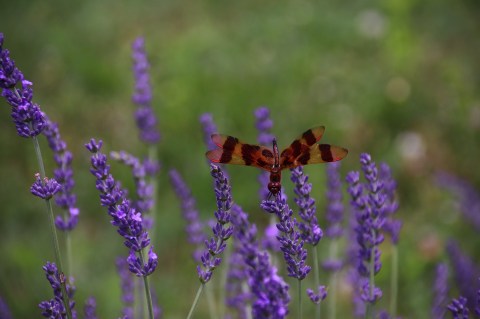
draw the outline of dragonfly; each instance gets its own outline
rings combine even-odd
[[[207,152],[206,156],[212,163],[219,163],[252,166],[262,169],[270,173],[268,186],[269,196],[277,196],[281,190],[281,171],[288,168],[289,169],[304,165],[339,161],[348,155],[348,150],[345,148],[328,144],[317,144],[323,135],[325,130],[325,126],[317,126],[306,131],[302,134],[279,154],[277,143],[275,137],[272,141],[272,149],[260,145],[244,143],[237,138],[232,136],[219,134],[212,134],[211,139],[218,148]]]

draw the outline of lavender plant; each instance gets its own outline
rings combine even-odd
[[[476,280],[472,280],[472,278],[480,278],[480,270],[473,260],[460,249],[457,242],[451,239],[446,246],[447,254],[451,262],[454,278],[459,291],[459,294],[466,299],[466,305],[470,310],[475,309],[478,291],[480,288],[480,283]]]
[[[383,242],[384,237],[381,231],[385,221],[383,207],[385,200],[385,196],[383,193],[383,183],[379,180],[376,166],[369,154],[361,154],[360,161],[367,182],[364,186],[360,182],[360,176],[359,172],[351,172],[347,175],[348,191],[352,198],[351,205],[355,215],[356,221],[356,226],[355,230],[357,235],[358,251],[356,268],[360,276],[358,282],[361,300],[366,303],[366,317],[374,318],[374,304],[382,297],[382,292],[380,288],[375,285],[375,275],[381,270],[380,254],[379,245]],[[364,193],[365,188],[368,193]]]
[[[148,183],[146,179],[148,174],[148,170],[145,164],[141,162],[138,158],[124,151],[118,152],[111,152],[109,157],[126,165],[131,169],[135,184],[135,188],[137,199],[132,201],[132,204],[135,209],[142,213],[144,225],[146,229],[152,228],[153,220],[151,216],[147,216],[154,204],[154,189],[153,184]],[[156,169],[151,172],[155,176]]]
[[[101,205],[107,207],[108,214],[112,217],[112,225],[117,227],[117,232],[125,239],[124,244],[130,251],[127,261],[130,272],[139,277],[143,277],[145,292],[150,319],[154,319],[151,293],[147,277],[154,271],[158,263],[158,259],[151,245],[148,254],[148,259],[145,260],[144,251],[150,244],[150,240],[148,233],[145,229],[141,213],[134,208],[130,200],[126,199],[126,191],[122,189],[120,185],[113,177],[110,173],[110,167],[107,163],[107,156],[101,152],[103,142],[92,139],[84,146],[92,153],[91,160],[91,173],[96,177],[96,187],[100,194],[100,199]]]
[[[272,262],[273,242],[260,246],[256,225],[248,220],[248,214],[233,202],[227,177],[217,166],[211,165],[211,173],[214,179],[217,204],[215,224],[212,228],[213,236],[207,240],[192,195],[176,170],[170,170],[170,178],[177,194],[181,198],[190,243],[197,245],[203,242],[206,248],[196,259],[199,263],[197,270],[201,285],[188,317],[191,317],[203,287],[212,277],[214,270],[220,266],[228,238],[234,236],[233,253],[229,261],[228,284],[226,290],[228,305],[241,318],[286,318],[289,312],[289,286],[281,277]],[[155,188],[146,180],[147,176],[153,178],[158,171],[158,163],[151,156],[143,161],[127,152],[112,153],[111,157],[131,167],[134,176],[138,201],[129,200],[126,192],[111,174],[106,155],[101,152],[102,143],[92,139],[86,146],[91,153],[92,173],[96,178],[96,187],[100,192],[100,198],[129,251],[129,255],[118,262],[118,271],[121,278],[124,306],[123,315],[128,318],[134,318],[133,305],[134,301],[132,275],[143,277],[150,318],[157,318],[158,314],[153,305],[147,278],[157,267],[158,259],[150,242],[145,215],[154,205]],[[356,248],[354,280],[359,283],[361,301],[367,305],[366,316],[384,318],[395,318],[396,306],[389,312],[375,312],[373,306],[383,293],[375,284],[374,277],[381,269],[379,244],[383,242],[384,234],[388,234],[394,246],[398,245],[401,223],[393,217],[399,206],[395,197],[395,184],[388,166],[382,164],[378,169],[368,154],[362,154],[360,160],[366,183],[360,182],[360,172],[351,172],[347,177],[348,189],[355,218]],[[74,185],[71,167],[72,155],[61,138],[56,124],[51,122],[32,101],[32,85],[15,66],[7,50],[3,50],[3,35],[0,33],[0,85],[3,95],[12,107],[12,116],[19,136],[34,138],[36,150],[40,154],[35,136],[45,135],[55,155],[56,168],[53,179],[46,179],[42,163],[41,170],[31,188],[32,194],[45,200],[48,206],[52,198],[66,211],[65,215],[51,220],[61,230],[72,230],[78,222],[78,210],[75,196],[72,191]],[[312,186],[300,166],[291,172],[300,219],[294,218],[283,194],[271,201],[262,201],[262,208],[279,219],[274,232],[268,227],[269,239],[275,238],[284,256],[289,276],[297,279],[299,285],[312,269],[306,264],[307,252],[305,244],[314,245],[314,252],[323,234],[316,216],[316,205],[311,195]],[[151,105],[151,89],[143,38],[133,44],[135,65],[136,89],[133,99],[139,107],[136,113],[141,139],[150,146],[158,143],[160,136]],[[479,292],[471,280],[479,274],[472,261],[462,255],[454,244],[448,244],[448,250],[462,297],[453,300],[448,307],[454,318],[468,318],[470,312],[479,315]],[[40,304],[43,316],[51,318],[76,318],[73,279],[68,284],[61,267],[48,262],[44,267],[55,297]],[[327,221],[326,236],[334,240],[344,235],[342,227],[343,212],[340,180],[337,163],[328,166],[328,184],[326,217]],[[446,266],[440,266],[437,271],[433,318],[444,317],[446,294]],[[255,112],[260,144],[270,144],[272,137],[269,131],[272,125],[267,108],[260,108]],[[307,289],[307,294],[314,303],[319,304],[326,296],[326,288],[315,281],[316,290]],[[335,252],[324,264],[329,271],[338,271],[343,265]],[[85,305],[85,318],[96,318],[96,301],[89,298]],[[216,130],[210,115],[204,114],[201,119],[208,136]],[[0,316],[7,318],[11,317],[5,310],[0,298]],[[302,315],[301,299],[299,295],[299,319]],[[391,297],[396,300],[396,291]],[[314,263],[319,260],[315,254]],[[263,186],[263,196],[267,188]]]
[[[302,238],[300,233],[297,228],[298,224],[297,220],[292,217],[293,212],[286,203],[286,196],[280,195],[271,201],[263,201],[261,204],[262,209],[269,213],[275,214],[279,220],[277,227],[281,234],[277,237],[280,243],[284,258],[287,265],[287,270],[288,276],[296,278],[298,283],[298,303],[299,307],[298,312],[298,317],[302,318],[302,308],[301,297],[302,293],[301,282],[307,275],[312,268],[306,264],[307,251],[304,247],[305,242]]]
[[[95,298],[91,297],[89,297],[85,303],[84,310],[84,318],[87,319],[96,319],[98,318],[96,314],[96,302]]]
[[[270,147],[275,136],[270,132],[273,126],[273,122],[270,118],[270,110],[266,107],[260,107],[253,111],[256,119],[255,126],[258,132],[257,142],[261,145],[269,146]],[[258,180],[260,185],[259,192],[260,200],[264,200],[268,198],[269,192],[267,186],[269,182],[269,175],[267,171],[263,171],[258,175]]]
[[[64,275],[58,271],[57,266],[53,263],[47,262],[43,268],[45,272],[47,280],[48,280],[53,290],[54,297],[50,300],[41,302],[38,307],[42,309],[42,315],[47,318],[65,318],[70,310],[71,311],[70,315],[72,318],[76,318],[76,311],[74,310],[75,302],[72,300],[75,292],[75,287],[71,284],[66,284],[66,279]],[[66,290],[68,299],[65,299],[62,293],[62,287],[66,285]],[[69,303],[69,307],[65,307],[65,303]],[[71,278],[70,283],[73,281]]]
[[[47,180],[40,147],[37,136],[42,133],[48,124],[46,115],[43,113],[38,105],[32,102],[33,96],[32,82],[25,79],[23,73],[15,66],[15,62],[10,57],[9,50],[3,48],[4,38],[3,33],[0,33],[0,87],[2,90],[2,95],[12,108],[11,116],[17,130],[18,135],[25,138],[32,138],[40,172],[37,180],[32,187],[32,193],[44,199],[45,201],[50,222],[50,226],[53,239],[55,258],[58,268],[59,273],[63,276],[63,269],[61,255],[55,225],[55,219],[53,209],[50,200],[53,194],[59,192],[61,187],[54,179]],[[62,282],[61,289],[65,311],[68,318],[72,318],[66,289],[66,285]],[[56,155],[55,160],[63,163],[61,156]],[[63,173],[69,173],[64,171],[57,171],[59,177],[63,177]],[[64,190],[67,190],[71,184],[64,186]],[[43,185],[41,180],[46,181]]]
[[[340,166],[340,162],[326,163],[327,177],[327,192],[326,190],[327,206],[325,212],[325,217],[328,225],[325,231],[325,235],[330,241],[328,258],[322,263],[323,269],[328,272],[330,277],[329,284],[328,312],[330,318],[336,318],[336,310],[337,288],[338,273],[344,264],[338,255],[338,241],[344,233],[342,226],[344,209],[342,202],[342,198],[341,179],[339,171]]]
[[[216,126],[213,120],[213,115],[209,113],[205,113],[200,116],[199,120],[202,126],[203,130],[204,142],[207,147],[208,151],[216,148],[216,146],[211,139],[211,135],[217,132],[218,131]]]
[[[255,225],[249,222],[248,216],[237,204],[232,207],[233,212],[231,221],[234,226],[234,230],[235,246],[239,255],[242,259],[245,266],[245,273],[247,280],[247,284],[251,293],[252,314],[254,318],[280,319],[285,318],[288,314],[288,306],[290,299],[288,292],[289,287],[277,273],[277,269],[271,264],[268,252],[260,250],[257,238],[257,229]]]
[[[448,281],[448,269],[446,263],[439,263],[436,268],[436,275],[434,285],[434,291],[433,303],[431,311],[431,318],[436,319],[443,319],[445,315],[446,309],[446,305],[448,290],[447,279]]]
[[[139,37],[133,42],[132,47],[133,71],[135,79],[135,91],[132,97],[132,100],[138,107],[135,113],[135,117],[137,125],[140,131],[140,139],[147,144],[155,145],[159,142],[161,137],[157,127],[158,126],[158,122],[152,107],[152,91],[150,81],[149,68],[150,68],[145,49],[145,41],[143,37]]]
[[[320,301],[326,298],[326,287],[320,284],[317,246],[324,233],[320,227],[316,215],[316,209],[315,200],[310,195],[312,188],[312,184],[308,182],[308,175],[304,174],[303,167],[299,166],[291,170],[291,179],[295,186],[294,191],[296,196],[294,200],[299,209],[298,213],[302,221],[298,222],[298,228],[300,232],[302,240],[313,246],[314,279],[316,289],[319,293],[315,293],[312,289],[307,289],[307,294],[312,302],[317,305],[316,310],[316,318],[320,318]]]
[[[169,171],[170,182],[178,198],[180,199],[183,217],[186,222],[185,230],[188,236],[189,243],[195,246],[193,257],[196,262],[199,262],[202,253],[201,248],[207,237],[203,230],[204,226],[200,219],[198,211],[196,207],[195,199],[192,195],[190,190],[183,180],[179,172],[173,169]]]
[[[233,228],[230,224],[231,215],[230,211],[233,203],[231,195],[231,187],[229,184],[228,180],[218,166],[211,164],[211,174],[214,179],[216,200],[217,204],[217,210],[214,215],[217,221],[215,225],[212,227],[213,237],[205,241],[205,249],[201,257],[201,265],[197,265],[197,271],[201,284],[188,315],[187,319],[191,317],[195,308],[204,286],[211,278],[214,270],[219,266],[222,260],[218,255],[222,254],[226,247],[226,241],[229,239],[233,232]]]
[[[128,261],[124,258],[119,257],[116,261],[117,272],[120,278],[121,288],[121,299],[123,303],[123,307],[122,312],[123,316],[127,318],[134,318],[134,304],[135,300],[134,293],[134,283],[131,272],[129,272]]]

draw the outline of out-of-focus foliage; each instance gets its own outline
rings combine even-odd
[[[74,268],[79,306],[90,295],[97,297],[100,316],[105,318],[120,315],[119,284],[114,268],[115,257],[125,250],[98,201],[93,178],[88,172],[88,153],[82,146],[91,137],[104,139],[106,150],[126,150],[140,155],[146,149],[138,140],[133,117],[130,43],[139,35],[144,35],[152,66],[155,106],[163,138],[159,155],[163,166],[159,186],[158,218],[154,241],[160,262],[152,281],[167,318],[184,318],[198,283],[184,232],[178,204],[168,183],[167,170],[175,166],[185,177],[198,201],[202,218],[210,218],[215,206],[198,116],[211,111],[220,130],[248,141],[255,141],[253,110],[260,105],[270,106],[275,132],[281,146],[287,145],[299,133],[318,124],[326,125],[325,142],[346,146],[351,151],[341,170],[359,169],[358,154],[368,151],[376,161],[389,162],[399,185],[400,210],[398,216],[406,223],[400,238],[400,314],[413,318],[426,318],[429,312],[434,265],[444,258],[444,240],[455,236],[472,255],[479,240],[473,240],[474,230],[464,222],[447,194],[435,186],[432,176],[437,171],[449,171],[480,187],[480,170],[476,169],[480,155],[480,40],[480,4],[475,0],[300,1],[102,1],[86,0],[78,2],[17,0],[1,5],[0,30],[5,36],[5,45],[26,77],[34,83],[34,99],[52,120],[59,123],[61,133],[74,154],[76,186],[81,211],[80,222],[73,234]],[[28,193],[37,167],[31,142],[16,136],[7,105],[2,99],[0,103],[0,200],[2,207],[0,218],[0,293],[10,306],[15,318],[40,316],[36,305],[51,294],[40,267],[53,256],[44,204]],[[262,224],[269,219],[258,208],[256,170],[234,166],[230,169],[234,198]],[[324,202],[325,171],[323,166],[307,167],[322,214]],[[132,187],[130,172],[116,164],[112,170]],[[43,142],[48,174],[52,172],[51,155]],[[388,262],[385,261],[384,284],[388,286]]]

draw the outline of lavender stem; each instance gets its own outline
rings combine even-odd
[[[299,313],[298,318],[301,319],[302,319],[302,290],[301,286],[302,284],[302,280],[298,279],[298,309]]]
[[[189,312],[186,319],[191,319],[191,317],[195,309],[198,302],[200,296],[202,292],[205,285],[205,283],[201,283],[201,284],[198,290],[197,291],[196,295]]]
[[[215,299],[213,295],[212,286],[212,285],[205,287],[205,291],[207,299],[207,302],[211,319],[218,319],[217,313],[216,312]]]
[[[144,285],[145,289],[145,294],[147,301],[147,306],[149,314],[149,318],[152,319],[154,319],[153,312],[152,300],[150,288],[149,287],[148,276],[143,276]],[[142,248],[140,251],[139,249],[139,253],[141,264],[144,265],[144,253]]]
[[[330,289],[329,288],[328,307],[328,314],[330,319],[336,319],[336,303],[337,281],[337,271],[333,271],[330,275],[329,285]],[[330,244],[329,251],[329,258],[332,260],[336,260],[337,256],[338,248],[338,243],[337,239],[333,239]]]
[[[45,199],[47,209],[47,213],[49,216],[51,232],[53,237],[54,249],[56,263],[59,274],[64,274],[61,260],[61,256],[56,228],[55,223],[55,219],[52,205],[50,199]],[[44,164],[39,143],[37,137],[33,136],[32,138],[37,159],[39,166],[41,177],[43,180],[46,177]],[[66,292],[66,285],[64,281],[61,284],[61,289],[63,298],[64,306],[66,310],[67,318],[72,319],[72,315],[68,296]]]

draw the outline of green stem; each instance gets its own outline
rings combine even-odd
[[[144,276],[143,278],[145,290],[145,296],[147,301],[147,305],[149,316],[150,319],[152,319],[154,318],[153,313],[153,309],[151,293],[149,286],[148,276]],[[144,263],[144,257],[143,250],[140,250],[139,253],[142,266]]]
[[[391,285],[390,308],[390,314],[392,318],[396,318],[397,308],[398,283],[398,249],[397,245],[393,245],[392,252],[392,262],[391,281]]]
[[[302,319],[302,313],[303,315],[302,306],[302,294],[301,281],[299,278],[298,283],[298,311],[299,313],[298,318],[301,319]]]
[[[217,319],[218,317],[216,312],[215,299],[213,295],[213,290],[212,292],[213,287],[214,286],[210,285],[206,287],[205,288],[205,289],[210,316],[211,319]]]
[[[187,319],[191,319],[191,317],[195,308],[196,308],[197,303],[205,285],[206,284],[202,283],[201,284],[197,292],[194,300],[191,307],[189,312],[187,316]]]
[[[63,300],[64,306],[66,310],[67,318],[72,319],[71,308],[70,310],[69,300],[66,289],[66,286],[61,257],[58,238],[56,230],[54,213],[53,212],[53,208],[50,199],[45,200],[47,210],[47,214],[49,215],[50,226],[53,239],[55,257],[58,273],[61,279],[61,289]],[[40,173],[42,180],[46,177],[40,146],[37,138],[35,135],[32,139],[34,144],[34,147],[37,159],[39,165]]]
[[[333,271],[330,275],[330,281],[328,295],[328,309],[329,319],[336,319],[336,310],[337,288],[337,277],[338,279],[337,271]],[[333,239],[330,245],[330,249],[329,254],[331,260],[336,260],[337,256],[338,246],[338,241],[335,239]]]

